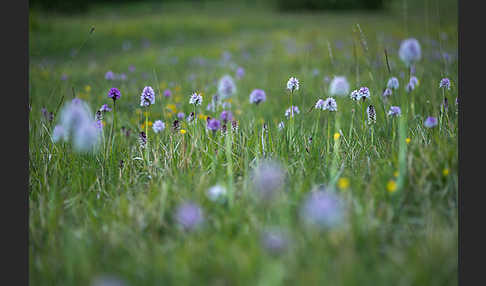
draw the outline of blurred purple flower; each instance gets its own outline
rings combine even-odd
[[[261,102],[267,101],[266,100],[266,95],[264,91],[260,89],[255,89],[251,92],[250,97],[250,103],[253,103],[257,105]]]
[[[261,243],[264,249],[270,253],[268,254],[275,255],[279,255],[285,252],[288,247],[289,241],[287,233],[277,228],[270,228],[272,229],[267,229],[262,232],[261,237]]]
[[[184,119],[185,115],[183,112],[179,112],[177,115],[177,118],[182,119]]]
[[[105,79],[108,80],[113,80],[115,79],[115,75],[111,70],[109,71],[105,74]]]
[[[388,111],[388,116],[399,116],[401,115],[401,111],[400,107],[396,106],[391,106],[389,112]]]
[[[221,122],[218,120],[214,118],[210,118],[207,122],[207,127],[208,129],[213,131],[214,132],[218,130],[221,126]]]
[[[416,39],[412,38],[410,38],[403,41],[402,42],[399,51],[399,56],[402,61],[408,66],[409,66],[415,62],[419,61],[421,57],[421,48],[419,43]]]
[[[300,217],[306,224],[320,228],[331,228],[337,226],[343,222],[344,212],[344,204],[338,196],[330,192],[320,189],[321,190],[310,192],[302,204],[300,211]]]
[[[240,67],[238,67],[236,73],[236,77],[237,79],[241,79],[245,74],[245,72],[244,68]]]
[[[165,89],[163,93],[163,94],[165,97],[169,97],[173,94],[172,93],[170,89]]]
[[[203,213],[202,209],[196,204],[191,202],[185,202],[178,206],[175,215],[175,221],[186,230],[190,231],[195,230],[198,226],[202,224],[204,220]]]
[[[231,121],[233,117],[231,111],[224,110],[224,112],[223,110],[220,116],[221,120],[226,123],[227,121]]]
[[[164,130],[165,128],[165,123],[160,120],[156,120],[153,124],[153,126],[152,127],[155,133],[158,133]]]
[[[281,166],[278,162],[267,159],[261,162],[253,169],[252,174],[252,179],[254,190],[258,193],[259,197],[265,200],[269,200],[275,196],[277,191],[282,188],[285,180],[285,175],[284,171]]]
[[[428,116],[424,123],[424,126],[428,128],[432,128],[436,126],[438,123],[438,121],[436,117],[429,116],[429,118]]]

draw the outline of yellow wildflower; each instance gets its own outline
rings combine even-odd
[[[411,140],[411,139],[407,137],[405,140],[407,144],[409,144]]]
[[[347,189],[349,187],[350,183],[349,179],[343,177],[338,180],[338,187],[341,189]]]
[[[181,134],[185,134],[186,132],[186,130],[185,129],[181,129],[180,132]]]
[[[90,85],[86,85],[84,88],[85,92],[88,93],[91,91],[91,86]]]
[[[396,191],[397,187],[397,185],[395,181],[393,180],[389,180],[386,187],[388,192],[390,193],[394,193]]]
[[[447,168],[445,168],[442,173],[444,177],[445,176],[448,176],[449,172],[449,169]]]
[[[396,170],[393,174],[394,177],[398,177],[399,176],[399,172],[397,171]]]
[[[335,134],[334,132],[334,140],[338,140],[340,137],[341,136],[340,133],[336,132]]]

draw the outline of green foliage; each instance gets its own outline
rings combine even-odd
[[[442,18],[433,10],[424,18],[424,11],[394,11],[370,14],[362,13],[282,15],[268,10],[241,7],[176,5],[153,9],[141,4],[137,6],[102,6],[83,15],[71,16],[35,14],[29,37],[30,66],[29,83],[31,110],[29,118],[29,278],[32,285],[89,285],[97,275],[112,274],[134,285],[457,285],[458,187],[457,114],[454,102],[457,95],[457,59],[449,62],[433,57],[436,50],[453,54],[457,53],[457,24],[455,18]],[[104,116],[104,142],[99,153],[83,154],[75,153],[69,143],[52,143],[51,135],[58,118],[59,106],[76,96],[86,101],[94,111],[105,103],[113,106],[106,93],[115,85],[123,94],[117,104],[115,137],[111,146],[109,136],[113,123],[112,112]],[[204,118],[198,119],[197,128],[184,122],[180,125],[188,133],[172,132],[171,126],[179,110],[188,115],[194,109],[188,102],[190,94],[196,90],[203,92],[203,105],[196,110],[198,114],[219,117],[219,112],[206,111],[206,105],[218,88],[213,82],[225,74],[235,75],[234,66],[222,64],[223,52],[231,52],[231,62],[245,68],[245,76],[236,80],[237,92],[231,100],[231,109],[239,124],[238,132],[212,134],[206,130]],[[329,231],[319,231],[302,225],[298,209],[308,193],[321,184],[326,185],[344,200],[348,210],[345,224]],[[347,97],[337,97],[338,113],[310,110],[318,98],[328,98],[328,84],[323,78],[345,74],[353,89],[367,85],[372,92],[368,103],[376,107],[377,122],[373,129],[363,122],[361,105]],[[263,152],[282,164],[287,175],[284,187],[277,200],[269,204],[262,203],[253,193],[251,171],[264,157]],[[398,57],[397,51],[401,40],[412,35],[422,43],[423,58],[415,69],[421,84],[410,95],[405,92],[408,70]],[[140,150],[137,138],[145,118],[139,105],[142,88],[150,84],[158,95],[148,114],[150,121],[163,120],[168,128],[157,135],[149,128],[147,149]],[[197,202],[204,211],[206,222],[199,231],[185,233],[175,224],[174,211],[185,200]],[[261,231],[273,225],[289,232],[291,242],[287,251],[279,256],[270,255],[261,245]],[[293,132],[278,131],[278,122],[291,123],[283,116],[290,99],[284,85],[290,76],[298,77],[302,85],[292,99],[302,112],[293,119]],[[443,95],[438,82],[447,75],[454,85],[445,94],[449,101],[449,108],[439,127],[428,129],[422,126],[426,116],[439,116]],[[227,203],[214,203],[207,198],[206,191],[217,183],[225,186],[233,196]],[[386,103],[380,96],[390,75],[398,76],[401,86]],[[249,103],[248,96],[255,87],[265,90],[268,100],[256,106]],[[128,75],[127,81],[108,81],[103,77],[108,70]],[[402,107],[402,118],[389,118],[386,113],[392,104]],[[54,113],[53,123],[42,118],[41,107]],[[391,75],[384,61],[384,48],[388,51]],[[160,95],[166,87],[174,93],[169,99]],[[392,193],[387,187],[390,181],[397,183]],[[133,131],[125,137],[122,126]],[[262,134],[263,123],[268,124],[268,132]]]

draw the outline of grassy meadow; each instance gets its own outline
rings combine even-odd
[[[265,6],[210,4],[141,4],[98,6],[84,14],[66,15],[30,10],[29,26],[29,279],[32,285],[109,285],[94,282],[98,277],[114,277],[128,285],[456,285],[458,274],[458,119],[456,99],[458,93],[457,12],[436,0],[408,7],[401,1],[384,11],[280,13]],[[61,121],[60,110],[76,96],[90,106],[93,118],[101,105],[108,104],[113,110],[103,115],[101,142],[96,152],[78,153],[70,142],[53,142],[53,129]],[[320,189],[332,194],[343,202],[337,224],[324,228],[306,223],[302,208],[310,193]],[[363,102],[353,101],[349,95],[333,97],[338,105],[335,112],[314,109],[317,100],[331,97],[329,85],[334,76],[346,76],[351,91],[366,86],[372,95]],[[259,165],[270,160],[280,166],[283,182],[270,199],[260,197],[254,184]],[[413,37],[420,42],[422,55],[413,72],[419,82],[411,93],[406,90],[411,72],[398,56],[401,40]],[[194,229],[181,228],[176,210],[187,201],[200,207],[203,219]],[[233,78],[237,92],[210,111],[207,106],[218,91],[218,79],[227,74]],[[223,108],[230,110],[238,126],[235,130],[228,121],[226,133],[206,129],[206,117],[219,118]],[[154,105],[140,107],[140,95],[144,86],[152,86],[156,95]],[[387,100],[382,95],[390,77],[397,77],[400,85]],[[248,100],[253,89],[264,89],[267,100],[256,105]],[[211,200],[206,191],[217,184],[227,191],[219,200]],[[376,124],[368,124],[365,107],[371,104],[376,108]],[[286,89],[289,77],[297,77],[301,87],[292,93]],[[122,92],[115,106],[107,94],[114,86]],[[193,92],[201,93],[203,100],[199,107],[188,103]],[[291,101],[301,112],[289,118],[284,115]],[[268,230],[277,233],[277,247],[268,247]],[[438,125],[428,129],[423,123],[429,115],[439,119]],[[156,119],[165,122],[165,129],[157,133],[152,129]],[[442,77],[451,79],[451,90],[438,87]],[[388,116],[390,106],[400,106],[401,116]],[[262,185],[272,185],[274,177],[263,172]],[[139,132],[147,132],[147,145],[141,149]],[[179,112],[185,113],[177,129],[172,128]],[[185,119],[196,110],[196,124]],[[443,98],[448,98],[448,108],[441,112]],[[116,74],[115,79],[105,79],[108,70]]]

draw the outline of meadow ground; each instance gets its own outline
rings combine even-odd
[[[31,10],[29,42],[30,49],[29,100],[29,278],[32,285],[89,285],[97,276],[110,275],[134,285],[457,285],[458,204],[457,83],[457,21],[455,12],[432,3],[426,10],[394,10],[370,13],[358,12],[282,14],[268,9],[214,5],[175,5],[164,8],[149,5],[103,6],[81,15],[53,15]],[[122,92],[115,111],[104,113],[101,144],[96,153],[78,153],[70,142],[53,142],[53,129],[60,121],[60,110],[75,96],[88,104],[94,114],[104,103],[115,108],[106,94],[114,86]],[[364,103],[354,101],[348,96],[335,96],[337,112],[312,109],[318,99],[329,98],[329,81],[336,75],[346,76],[352,90],[367,86],[371,95]],[[422,46],[422,57],[413,71],[419,82],[411,92],[406,91],[411,72],[397,55],[402,39],[416,38]],[[206,107],[218,90],[218,80],[225,74],[231,75],[236,85],[236,93],[211,110]],[[206,116],[219,119],[223,108],[230,110],[239,127],[234,131],[228,123],[226,132],[206,130]],[[144,86],[152,86],[156,92],[155,105],[140,107],[140,95]],[[387,100],[381,95],[391,75],[397,77],[400,85]],[[249,102],[249,94],[256,88],[265,90],[267,100],[256,105]],[[178,131],[172,127],[180,111],[186,117],[196,109],[197,125],[181,118]],[[319,190],[333,199],[307,204],[311,192]],[[214,202],[206,191],[218,184],[227,191]],[[293,75],[299,79],[301,87],[290,96],[286,81]],[[376,124],[368,124],[365,107],[371,104],[376,108]],[[190,95],[196,91],[203,94],[202,106],[189,105]],[[284,117],[290,101],[301,111],[292,118]],[[439,119],[438,125],[428,129],[423,123],[429,115]],[[152,128],[156,119],[165,122],[165,129],[156,134]],[[147,146],[140,149],[139,132],[147,130]],[[387,116],[391,105],[401,107],[401,116]],[[451,79],[451,89],[438,88],[443,77]],[[260,166],[268,159],[280,165],[262,170]],[[202,213],[181,207],[187,202],[199,207]],[[441,106],[444,96],[448,99],[448,108],[441,114]],[[105,79],[108,70],[114,73],[114,79]],[[261,196],[262,189],[271,192],[272,196]],[[388,69],[383,50],[387,49]],[[163,96],[167,88],[171,96]]]

